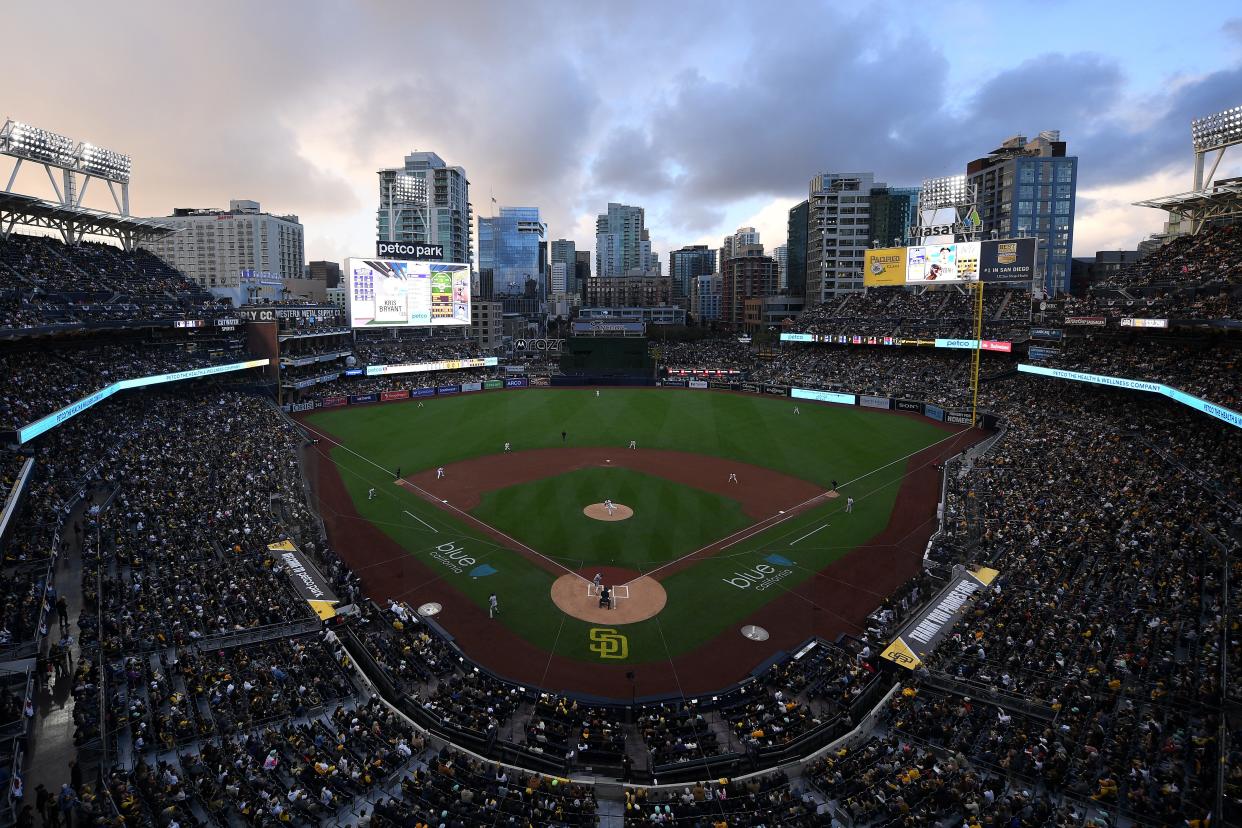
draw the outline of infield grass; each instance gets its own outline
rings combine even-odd
[[[621,468],[590,468],[567,473],[485,493],[472,515],[573,568],[605,564],[642,571],[693,551],[753,523],[736,501],[660,478]],[[635,515],[623,521],[606,522],[583,515],[583,506],[608,500],[631,507]]]

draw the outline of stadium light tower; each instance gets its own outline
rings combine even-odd
[[[1236,106],[1224,111],[1193,120],[1191,125],[1192,143],[1195,155],[1194,180],[1194,187],[1196,191],[1203,189],[1205,180],[1210,183],[1227,149],[1232,146],[1242,144],[1242,106]],[[1211,169],[1205,177],[1203,173],[1206,155],[1214,150],[1217,154]]]
[[[118,215],[129,217],[128,187],[132,164],[130,156],[86,142],[77,142],[66,136],[8,118],[0,130],[0,154],[17,159],[2,192],[10,193],[23,163],[32,162],[43,167],[62,207],[80,208],[90,180],[97,177],[109,187]],[[61,172],[59,185],[53,169]]]

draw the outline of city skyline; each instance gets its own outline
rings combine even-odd
[[[1,114],[133,155],[133,214],[160,217],[179,207],[223,207],[232,198],[254,199],[278,213],[298,213],[306,228],[306,258],[338,260],[374,249],[376,173],[415,151],[431,151],[466,170],[475,217],[488,217],[491,203],[539,206],[552,238],[573,239],[579,250],[594,250],[595,217],[610,201],[643,206],[657,261],[685,245],[718,243],[737,226],[755,226],[771,248],[785,242],[789,208],[806,198],[806,181],[819,173],[865,170],[894,187],[917,187],[924,178],[955,174],[1012,135],[1058,128],[1080,161],[1074,256],[1134,245],[1162,224],[1163,215],[1129,202],[1190,189],[1189,120],[1235,105],[1242,82],[1242,18],[1225,2],[1190,2],[1174,16],[1114,2],[1077,6],[1054,2],[1036,16],[1047,25],[1064,16],[1052,50],[1039,36],[1008,37],[1025,19],[1020,8],[980,14],[980,3],[949,3],[931,20],[904,18],[891,3],[844,13],[822,3],[781,7],[757,30],[745,8],[690,2],[672,16],[649,9],[622,14],[549,4],[522,10],[491,6],[268,4],[248,11],[244,28],[217,6],[210,9],[136,2],[116,11],[79,3],[6,10],[13,32],[9,78]],[[48,37],[68,22],[94,36],[53,63],[44,59]],[[409,33],[430,30],[426,60],[398,66],[384,58]],[[47,182],[26,169],[14,186],[40,195]],[[553,47],[531,51],[521,44],[552,35]],[[159,21],[159,37],[139,22]],[[1242,174],[1236,167],[1218,170],[1217,177]],[[90,86],[69,79],[103,76]]]

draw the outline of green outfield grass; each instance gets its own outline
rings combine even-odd
[[[563,429],[571,446],[623,446],[633,439],[642,447],[702,453],[760,465],[823,485],[836,478],[858,500],[853,515],[842,515],[843,498],[823,504],[661,581],[670,596],[665,610],[653,619],[620,628],[629,640],[630,662],[658,660],[693,649],[880,532],[886,526],[909,456],[950,436],[930,422],[848,407],[800,402],[800,416],[789,399],[722,393],[644,389],[605,389],[598,399],[591,390],[554,389],[493,392],[431,399],[421,408],[412,403],[352,407],[316,412],[307,421],[341,443],[330,451],[358,512],[453,587],[484,607],[490,591],[521,603],[522,611],[503,614],[501,621],[529,641],[569,657],[596,662],[588,640],[590,625],[566,617],[552,603],[549,592],[555,576],[476,531],[459,518],[393,483],[394,468],[407,474],[501,451],[506,440],[517,450],[560,446]],[[575,472],[486,494],[476,516],[546,554],[584,566],[609,563],[608,529],[633,522],[605,524],[581,516],[582,505],[609,497],[633,505],[622,496],[597,493],[600,479],[587,472]],[[620,549],[634,567],[638,559],[672,558],[736,531],[735,521],[748,521],[735,504],[700,491],[660,481],[676,502],[660,498],[636,512],[657,522],[642,532],[647,539]],[[484,574],[456,571],[442,560],[445,543],[465,551]],[[740,586],[749,574],[771,579],[767,587]],[[680,519],[690,524],[681,543],[670,540]],[[645,476],[626,470],[597,470],[635,480]],[[707,518],[687,518],[690,510],[708,510]],[[371,501],[366,494],[372,486],[382,495]]]
[[[695,550],[753,523],[736,501],[659,478],[621,468],[584,469],[485,493],[472,515],[576,570],[580,565],[605,564],[642,571]],[[635,514],[625,521],[605,522],[585,516],[581,508],[608,499],[631,507]],[[532,520],[531,515],[542,515],[546,519]]]

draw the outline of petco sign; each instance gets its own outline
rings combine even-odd
[[[444,245],[439,245],[419,243],[410,243],[376,240],[376,256],[383,258],[394,258],[423,260],[444,258]]]

